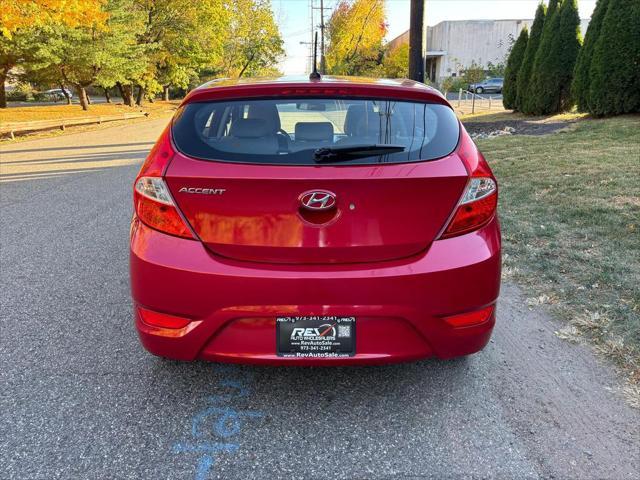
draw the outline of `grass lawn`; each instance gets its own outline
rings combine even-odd
[[[42,120],[48,120],[66,118],[93,117],[136,112],[146,112],[149,116],[133,119],[112,121],[99,124],[91,124],[67,127],[67,131],[76,132],[106,128],[122,124],[130,124],[151,119],[170,116],[180,103],[180,99],[167,102],[157,100],[153,103],[145,102],[142,107],[129,107],[122,104],[98,104],[90,105],[88,111],[83,111],[79,104],[67,105],[36,105],[24,107],[12,107],[0,110],[0,125],[4,122],[24,122]],[[58,128],[46,130],[40,130],[28,133],[19,133],[13,141],[8,135],[0,136],[0,142],[17,142],[66,134]]]
[[[635,383],[640,382],[640,116],[628,116],[602,120],[586,119],[577,122],[570,131],[542,136],[508,136],[477,141],[500,182],[500,207],[504,244],[504,273],[525,287],[530,296],[529,304],[548,304],[552,310],[568,323],[557,334],[572,340],[587,337],[594,341],[597,349],[626,367]]]
[[[0,109],[0,122],[15,122],[45,120],[51,120],[63,118],[67,118],[90,117],[104,115],[110,115],[140,111],[147,112],[151,115],[157,115],[170,111],[178,105],[180,101],[171,101],[167,102],[159,101],[153,103],[145,102],[142,107],[129,107],[122,104],[107,104],[105,103],[90,105],[88,111],[83,111],[81,107],[77,104],[67,105],[38,105],[22,107],[12,107],[4,109]]]

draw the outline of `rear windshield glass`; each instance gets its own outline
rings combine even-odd
[[[246,99],[223,102],[206,102],[186,104],[176,115],[172,128],[175,144],[182,153],[192,157],[220,161],[257,164],[316,165],[319,148],[336,152],[341,164],[402,163],[436,159],[450,154],[457,146],[459,134],[459,124],[454,112],[445,105],[390,100],[329,98],[303,99],[288,98],[284,99]],[[393,145],[393,149],[368,151],[344,155],[346,148],[372,145]]]

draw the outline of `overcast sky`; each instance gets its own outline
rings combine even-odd
[[[520,19],[533,18],[539,0],[427,0],[427,25],[433,25],[446,20],[489,19]],[[273,8],[284,40],[287,57],[280,66],[285,74],[301,74],[307,71],[309,47],[299,42],[309,42],[311,35],[311,22],[309,12],[309,0],[272,0]],[[385,3],[389,30],[388,39],[392,39],[409,28],[409,10],[410,0],[386,0]],[[595,6],[595,0],[578,0],[581,18],[589,18]],[[325,19],[329,17],[332,9],[339,0],[325,0]],[[315,12],[319,23],[319,10]],[[315,0],[316,5],[319,6],[320,0]]]

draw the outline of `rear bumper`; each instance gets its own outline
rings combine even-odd
[[[199,359],[241,363],[314,365],[369,364],[409,361],[431,356],[446,358],[470,354],[481,350],[489,340],[495,320],[493,314],[487,321],[473,326],[452,328],[441,317],[479,309],[496,302],[500,285],[500,237],[498,221],[494,220],[480,230],[463,236],[434,242],[427,252],[413,258],[375,264],[321,266],[317,265],[276,265],[239,262],[214,256],[198,242],[162,234],[135,220],[132,226],[130,268],[137,329],[144,347],[155,355],[184,360]],[[276,355],[275,316],[322,315],[353,316],[357,318],[356,355],[348,358],[283,358]],[[136,306],[193,319],[192,323],[183,329],[171,331],[147,325],[140,318]]]

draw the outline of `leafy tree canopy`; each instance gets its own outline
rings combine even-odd
[[[0,33],[7,38],[11,38],[14,32],[20,29],[54,25],[64,25],[72,27],[83,25],[96,24],[101,25],[106,19],[106,15],[102,8],[105,0],[11,0],[3,3],[0,13]]]
[[[326,61],[328,73],[343,75],[372,75],[379,74],[383,55],[383,41],[387,31],[387,27],[383,0],[342,0],[337,6],[327,24],[328,46],[326,52]]]

